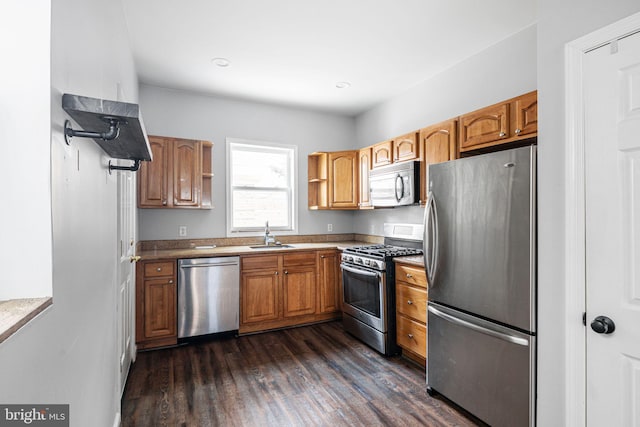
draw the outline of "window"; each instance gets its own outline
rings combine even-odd
[[[258,235],[263,234],[267,220],[271,231],[292,234],[296,231],[296,204],[295,169],[296,147],[276,144],[227,138],[227,177],[228,181],[227,208],[227,236]]]

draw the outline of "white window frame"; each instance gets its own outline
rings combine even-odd
[[[270,231],[275,235],[288,235],[297,234],[298,226],[298,211],[297,158],[298,160],[297,146],[270,142],[237,138],[226,137],[226,233],[227,237],[264,236],[264,226],[248,228],[236,229],[232,227],[233,222],[232,171],[231,156],[233,144],[256,147],[257,150],[269,151],[275,149],[284,149],[291,150],[290,167],[290,177],[289,196],[291,205],[288,213],[290,227],[281,227],[270,226]]]

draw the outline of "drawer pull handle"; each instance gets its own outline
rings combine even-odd
[[[414,335],[409,333],[408,336],[409,339],[413,339],[414,336],[412,336]]]
[[[414,303],[410,300],[408,300],[407,303],[408,305],[412,305]]]

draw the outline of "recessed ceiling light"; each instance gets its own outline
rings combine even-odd
[[[344,81],[340,82],[337,82],[336,84],[336,88],[341,89],[345,89],[350,87],[351,85],[351,83]]]
[[[228,59],[220,57],[216,57],[218,58],[213,58],[212,61],[216,66],[221,67],[226,67],[230,65],[230,61]]]

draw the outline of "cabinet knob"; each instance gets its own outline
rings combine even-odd
[[[284,274],[287,275],[288,273],[287,269],[286,271],[285,269]]]
[[[408,305],[412,305],[414,303],[410,300],[408,300],[407,303]]]
[[[171,278],[168,283],[171,284],[175,283],[174,282]]]
[[[161,269],[163,268],[160,267],[156,268],[157,273],[158,272],[161,272],[163,270]]]
[[[413,334],[408,334],[408,338],[411,339],[413,339],[414,335],[413,337]]]
[[[326,257],[323,255],[321,255],[320,258],[323,259]]]
[[[167,204],[167,200],[163,200],[162,203],[163,206],[166,206]]]
[[[278,271],[277,272],[276,270],[275,275],[278,275]]]
[[[506,133],[504,132],[500,132],[499,137],[500,137],[502,138],[506,136]]]
[[[520,134],[522,130],[518,128],[518,129],[515,130],[515,134]]]
[[[413,276],[411,274],[407,273],[406,276],[408,278],[412,278]]]

